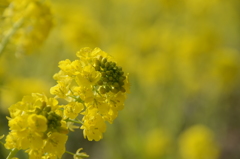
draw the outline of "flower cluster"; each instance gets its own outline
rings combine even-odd
[[[10,116],[9,121],[9,125],[11,132],[7,135],[6,140],[5,147],[8,149],[24,149],[28,153],[30,158],[42,158],[50,156],[55,156],[55,158],[60,158],[65,151],[65,144],[68,138],[67,134],[68,132],[65,121],[63,121],[62,114],[59,110],[60,107],[57,100],[53,98],[48,98],[44,95],[35,93],[30,96],[26,96],[19,102],[13,105],[9,108]]]
[[[9,5],[5,10],[3,14],[4,18],[5,18],[3,23],[6,31],[2,35],[6,38],[8,38],[8,36],[12,36],[10,41],[16,46],[17,53],[30,53],[39,46],[45,40],[49,33],[53,25],[52,19],[52,15],[50,9],[47,4],[46,4],[39,0],[10,0],[10,4]],[[15,35],[10,35],[13,34]]]
[[[54,75],[54,79],[59,83],[50,89],[51,94],[55,95],[55,98],[47,98],[44,94],[34,93],[30,96],[26,96],[19,102],[9,107],[10,117],[8,116],[10,131],[6,138],[5,148],[13,150],[15,149],[19,150],[22,149],[29,154],[30,159],[54,159],[61,158],[65,150],[65,145],[68,138],[67,133],[75,128],[80,128],[75,123],[81,124],[80,129],[83,129],[84,137],[91,141],[92,140],[98,141],[102,138],[102,134],[106,129],[106,125],[105,121],[112,123],[117,116],[119,110],[123,109],[126,94],[129,90],[128,75],[123,72],[121,67],[117,66],[117,65],[108,54],[97,48],[93,50],[89,48],[82,48],[76,55],[80,58],[72,62],[68,59],[64,61],[59,62],[60,71]],[[74,158],[79,159],[89,156],[83,152],[79,152],[83,149],[79,148],[75,154],[66,151],[67,153],[72,154]],[[68,104],[62,105],[58,105],[58,97],[66,100]],[[76,118],[81,115],[82,119],[80,120]]]
[[[126,97],[126,93],[129,89],[128,75],[123,72],[121,67],[117,66],[117,65],[110,56],[99,48],[92,49],[88,48],[83,48],[76,54],[79,59],[74,61],[67,60],[59,62],[59,68],[61,69],[54,77],[58,84],[51,88],[50,93],[59,98],[63,98],[70,103],[64,106],[64,119],[75,119],[80,113],[83,117],[82,118],[83,125],[79,128],[83,129],[84,137],[87,137],[89,141],[93,140],[97,141],[102,138],[102,133],[106,131],[106,126],[105,121],[112,123],[117,116],[119,110],[123,109],[124,105],[124,101]]]

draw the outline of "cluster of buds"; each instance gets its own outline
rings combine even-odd
[[[124,72],[122,71],[122,67],[118,66],[116,66],[116,63],[111,61],[109,61],[108,63],[107,58],[103,58],[101,55],[99,58],[96,58],[94,66],[96,71],[99,71],[101,74],[101,78],[98,82],[97,84],[100,86],[99,89],[100,93],[103,94],[107,93],[110,91],[114,93],[118,93],[120,91],[124,93],[126,91],[124,87],[124,81],[126,78],[126,76],[124,76]]]

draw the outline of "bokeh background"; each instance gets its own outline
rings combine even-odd
[[[112,125],[108,124],[102,140],[98,142],[90,142],[84,139],[81,130],[77,130],[70,135],[67,145],[67,150],[74,152],[81,147],[89,154],[91,159],[236,159],[240,159],[240,0],[234,0],[106,0],[52,0],[47,2],[52,14],[53,24],[46,40],[38,47],[32,49],[30,53],[19,55],[14,48],[14,42],[10,42],[0,57],[0,135],[8,132],[7,119],[8,112],[6,108],[20,100],[23,96],[36,92],[43,92],[50,97],[49,88],[56,84],[52,77],[58,70],[58,61],[66,59],[74,60],[76,52],[83,47],[99,47],[106,52],[112,55],[130,76],[131,90],[124,108]],[[1,18],[0,23],[4,21],[4,9],[10,4],[5,0],[1,0],[0,5]],[[4,158],[8,152],[0,145],[0,158]],[[63,159],[71,159],[71,155],[64,155]],[[4,26],[0,31],[2,39],[4,34]],[[18,155],[22,158],[26,158],[21,151]]]

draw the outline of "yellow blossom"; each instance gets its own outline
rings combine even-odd
[[[47,129],[47,121],[46,117],[42,116],[44,115],[39,115],[33,114],[28,117],[28,122],[29,128],[33,129],[34,131],[41,132],[45,132]]]
[[[39,0],[21,0],[23,1],[15,0],[10,0],[10,5],[5,9],[4,14],[5,18],[3,26],[7,31],[3,35],[7,38],[11,31],[16,33],[10,38],[11,42],[15,44],[16,48],[18,54],[26,53],[30,53],[43,43],[43,42],[47,37],[53,25],[51,12],[48,5]],[[15,27],[11,26],[15,24]],[[16,27],[17,22],[18,26]]]
[[[180,152],[180,153],[183,158],[184,159],[206,159],[210,158],[213,159],[217,159],[219,155],[219,148],[217,144],[214,139],[214,135],[212,131],[205,126],[201,125],[196,125],[188,129],[182,134],[181,135],[179,140]]]
[[[64,108],[65,108],[64,111],[64,117],[67,118],[75,119],[83,109],[84,107],[82,103],[75,102],[71,102],[67,104]]]
[[[68,138],[68,136],[64,134],[56,132],[54,132],[50,134],[44,146],[44,151],[49,153],[56,154],[57,157],[61,158],[61,157],[65,151],[65,144]]]

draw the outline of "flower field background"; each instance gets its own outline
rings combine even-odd
[[[75,152],[77,148],[81,147],[89,154],[91,159],[213,159],[240,159],[240,45],[240,0],[211,0],[207,1],[199,0],[104,0],[100,1],[74,0],[66,1],[62,0],[54,1],[46,1],[49,10],[45,9],[42,15],[36,9],[32,14],[39,18],[30,20],[36,27],[31,28],[35,36],[27,35],[23,37],[23,29],[13,35],[0,55],[0,135],[9,133],[6,116],[9,116],[8,107],[21,100],[23,96],[36,92],[43,92],[50,97],[49,87],[56,85],[52,75],[59,71],[58,62],[65,59],[73,60],[77,51],[83,47],[99,47],[114,57],[117,61],[129,75],[131,87],[124,109],[120,111],[114,123],[107,125],[107,130],[101,141],[97,142],[84,139],[82,131],[78,130],[70,136],[66,146],[68,150]],[[6,9],[10,3],[6,0],[0,0],[0,39],[2,43],[7,31],[12,27],[11,23],[5,24],[9,16],[16,20],[21,15],[12,15]],[[6,157],[9,152],[0,146],[0,158]],[[21,159],[26,157],[23,153],[18,152]],[[69,155],[64,154],[63,158],[68,159]],[[27,2],[31,0],[22,0]]]

